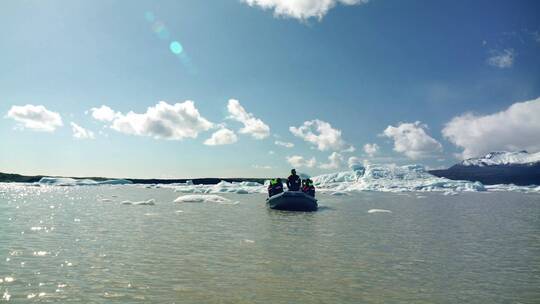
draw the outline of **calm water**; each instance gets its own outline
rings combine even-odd
[[[73,187],[29,187],[7,188],[0,189],[0,295],[12,302],[156,303],[540,303],[540,195],[511,193],[473,193],[457,195],[360,193],[336,197],[320,195],[322,209],[315,213],[295,213],[279,212],[266,209],[263,195],[224,195],[238,204],[198,203],[172,203],[179,194],[169,189],[149,189],[129,186]],[[155,198],[156,206],[128,206],[119,204],[125,200],[139,201]],[[388,209],[392,213],[367,213],[371,209]]]

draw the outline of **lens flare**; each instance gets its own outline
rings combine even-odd
[[[144,18],[149,24],[153,33],[161,40],[169,42],[169,49],[174,56],[178,59],[189,72],[193,73],[197,72],[196,68],[190,58],[188,53],[185,51],[183,46],[180,42],[176,40],[172,40],[172,34],[163,21],[158,18],[152,11],[144,11]]]
[[[152,28],[155,33],[158,34],[161,32],[165,29],[165,25],[164,23],[160,21],[157,21],[153,23]]]
[[[169,46],[172,53],[177,54],[175,55],[180,55],[182,53],[183,49],[182,45],[177,41],[172,41]]]
[[[149,22],[154,22],[155,18],[155,16],[152,11],[149,11],[145,12],[145,19]]]

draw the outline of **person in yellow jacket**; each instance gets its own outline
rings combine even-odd
[[[280,193],[283,192],[283,184],[281,178],[275,178],[270,180],[270,183],[268,187],[268,191],[269,197]]]

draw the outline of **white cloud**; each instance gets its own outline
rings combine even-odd
[[[372,144],[368,143],[363,146],[363,151],[371,157],[373,157],[379,150],[379,146],[375,143]]]
[[[180,140],[187,138],[196,138],[200,132],[208,130],[212,128],[213,124],[200,115],[193,101],[188,101],[181,103],[177,103],[173,105],[161,101],[153,107],[148,107],[146,112],[141,114],[130,111],[126,114],[116,112],[111,122],[110,127],[119,132],[133,135],[146,136],[150,136],[157,139]],[[108,120],[112,116],[102,115],[98,115],[99,120]],[[111,111],[105,110],[102,114],[107,112]],[[104,109],[103,105],[100,109]]]
[[[307,142],[316,145],[318,149],[322,151],[331,150],[337,151],[344,148],[345,144],[341,137],[341,130],[335,129],[327,122],[316,119],[317,120],[308,121],[304,122],[302,126],[298,127],[290,127],[289,129],[292,134],[296,136],[301,138]]]
[[[540,151],[540,97],[533,100],[515,103],[505,110],[497,113],[482,116],[478,116],[468,113],[455,117],[446,124],[442,131],[443,136],[456,145],[464,149],[461,155],[464,158],[476,157],[492,151],[501,150],[527,150],[530,152],[535,152]]]
[[[109,107],[105,105],[100,106],[102,107],[96,108],[91,108],[90,111],[92,115],[93,118],[100,121],[112,121],[117,117],[117,113],[115,112]]]
[[[253,114],[246,111],[239,102],[239,101],[234,99],[230,99],[227,106],[228,111],[230,114],[229,118],[237,121],[242,123],[245,126],[239,130],[239,133],[244,134],[250,134],[253,138],[258,139],[263,139],[269,136],[270,130],[269,126],[265,124],[261,119],[255,118]]]
[[[274,155],[275,153],[275,151],[271,150],[269,150],[268,153],[270,155]]]
[[[349,145],[349,147],[341,151],[341,152],[346,153],[352,153],[356,151],[356,149],[353,145]]]
[[[235,133],[231,130],[226,128],[223,128],[213,133],[210,138],[208,138],[203,144],[213,146],[218,145],[224,145],[231,144],[237,142],[238,139]]]
[[[272,169],[272,167],[268,165],[253,165],[253,168],[257,169],[261,169],[268,170]]]
[[[400,123],[397,127],[389,126],[385,129],[382,135],[394,139],[394,151],[405,154],[408,157],[414,160],[431,156],[434,153],[439,152],[443,149],[440,143],[425,132],[427,125],[421,123],[418,121],[414,123]]]
[[[540,32],[536,31],[532,33],[533,38],[536,42],[540,42]]]
[[[30,104],[22,106],[12,106],[5,117],[13,119],[18,122],[20,127],[38,131],[52,132],[56,130],[57,127],[63,126],[62,118],[59,113],[47,110],[43,105],[33,105]]]
[[[290,148],[294,147],[294,144],[289,142],[285,142],[276,140],[274,143],[276,144],[274,145],[284,146],[282,147]]]
[[[360,5],[368,2],[368,0],[241,0],[251,6],[257,6],[263,9],[270,9],[274,11],[274,15],[277,16],[289,17],[304,20],[313,17],[320,19],[322,19],[327,12],[338,4],[349,5]]]
[[[342,155],[336,152],[334,152],[328,157],[329,161],[328,163],[324,163],[320,165],[320,168],[325,169],[336,169],[340,167],[343,161],[343,159]]]
[[[287,156],[286,159],[289,164],[294,167],[302,167],[313,168],[316,164],[316,159],[313,157],[309,159],[305,159],[304,157],[297,155],[293,155],[295,156]]]
[[[70,123],[70,124],[72,128],[73,136],[74,138],[79,139],[94,139],[95,137],[93,132],[82,127],[73,122]]]
[[[491,56],[487,59],[487,63],[492,66],[499,68],[508,68],[512,67],[514,61],[515,55],[515,51],[512,49],[505,49],[502,51],[491,50]]]

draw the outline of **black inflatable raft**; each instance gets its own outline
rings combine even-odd
[[[271,197],[266,200],[268,206],[272,209],[282,210],[297,211],[316,211],[318,207],[317,200],[313,197],[299,191],[287,191],[275,195]]]

